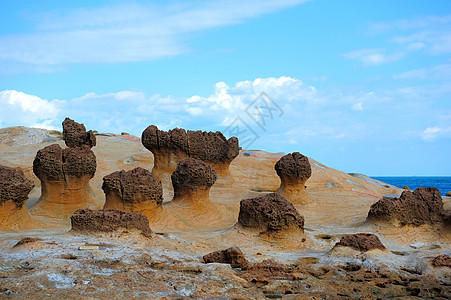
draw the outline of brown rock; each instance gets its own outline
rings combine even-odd
[[[255,228],[266,232],[279,231],[290,228],[295,228],[301,230],[303,233],[304,219],[297,211],[291,203],[287,201],[284,197],[277,193],[272,193],[264,196],[251,199],[245,199],[240,202],[240,209],[238,221],[243,227]]]
[[[227,249],[213,252],[203,256],[204,263],[223,263],[230,264],[232,268],[238,268],[245,269],[249,268],[250,264],[249,263],[242,252],[238,247],[232,247]]]
[[[439,255],[433,259],[431,263],[432,263],[432,266],[437,267],[447,267],[451,268],[451,257],[447,255]]]
[[[377,222],[381,221],[390,223],[396,226],[404,226],[409,225],[418,226],[424,224],[428,224],[432,225],[442,222],[443,215],[443,203],[442,198],[438,189],[433,187],[427,188],[421,187],[413,191],[403,191],[399,198],[388,199],[384,198],[373,204],[370,209],[368,215],[367,220]]]
[[[89,180],[94,176],[96,169],[96,158],[94,153],[87,146],[62,149],[58,144],[54,144],[39,150],[33,163],[33,172],[41,181],[42,192],[40,200],[32,209],[33,214],[57,218],[67,219],[77,209],[86,207],[88,201],[93,201],[88,193]]]
[[[310,177],[312,173],[311,167],[308,158],[298,152],[293,152],[282,157],[275,165],[275,169],[281,180],[281,184],[276,193],[279,193],[291,202],[299,204],[305,204],[311,201],[305,190],[305,183]]]
[[[258,285],[263,285],[267,284],[276,280],[298,280],[297,276],[291,272],[287,266],[279,263],[271,259],[268,260],[264,260],[260,262],[256,263],[250,268],[241,274],[239,276],[243,278]]]
[[[104,209],[116,209],[128,212],[140,212],[149,217],[153,215],[158,207],[161,207],[163,200],[163,191],[161,182],[154,177],[151,172],[140,167],[138,167],[130,171],[118,171],[108,175],[103,178],[103,182],[102,189],[104,190],[106,198]]]
[[[95,232],[110,232],[118,230],[119,228],[130,229],[139,229],[143,235],[150,236],[152,232],[149,226],[149,222],[147,217],[139,212],[129,213],[117,210],[100,210],[78,209],[71,217],[72,230],[86,233]]]
[[[209,165],[200,160],[192,158],[187,158],[178,164],[176,170],[172,173],[171,178],[174,191],[174,195],[173,202],[194,203],[205,203],[209,202],[209,190],[216,180],[216,171]]]
[[[357,233],[359,234],[354,234],[343,236],[338,243],[335,244],[334,248],[341,247],[349,247],[360,252],[364,252],[376,249],[382,250],[386,250],[386,248],[377,236],[373,234],[365,233]]]
[[[142,134],[142,144],[154,154],[154,167],[152,173],[159,178],[164,173],[172,173],[176,168],[178,163],[184,159],[189,157],[199,159],[204,161],[213,167],[220,175],[228,175],[228,168],[231,162],[239,153],[238,139],[233,137],[228,140],[219,132],[186,131],[183,129],[176,128],[167,132],[159,130],[156,126],[152,125],[145,129]]]
[[[451,191],[448,191],[446,194],[447,197],[451,197]]]
[[[90,148],[94,147],[96,144],[96,139],[95,135],[91,130],[87,132],[85,126],[74,121],[66,117],[62,124],[63,128],[63,138],[67,146],[72,148],[75,147],[80,147],[84,145]]]
[[[7,229],[23,229],[32,227],[32,221],[27,211],[25,203],[28,199],[28,195],[34,187],[33,182],[27,178],[21,168],[12,168],[0,165],[0,229],[4,230]]]

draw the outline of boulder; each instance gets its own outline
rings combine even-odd
[[[245,228],[253,228],[258,230],[263,233],[282,232],[280,231],[294,230],[303,233],[304,223],[304,219],[298,212],[291,203],[287,201],[284,197],[277,193],[273,193],[251,199],[245,199],[240,202],[240,210],[239,212],[238,223]]]
[[[144,235],[150,237],[152,232],[149,226],[149,221],[146,216],[138,212],[129,213],[117,210],[102,210],[78,209],[71,217],[72,231],[85,233],[108,232],[116,231],[121,228],[129,230],[133,229],[137,229]]]
[[[176,170],[172,173],[171,178],[174,191],[174,196],[172,201],[175,203],[197,204],[208,203],[209,201],[209,193],[211,186],[216,182],[216,171],[209,165],[200,160],[192,158],[187,158],[178,164]]]
[[[156,210],[162,206],[163,198],[163,191],[161,182],[154,177],[151,172],[140,167],[138,167],[130,171],[118,171],[108,175],[103,178],[103,183],[102,188],[105,192],[106,200],[104,205],[104,209],[115,209],[130,212],[140,212],[150,218],[154,215]]]
[[[425,224],[433,225],[443,222],[443,203],[442,198],[438,189],[432,187],[428,188],[420,187],[412,192],[407,190],[403,191],[400,197],[391,199],[384,198],[373,204],[370,208],[367,218],[368,221],[373,222],[386,222],[398,227],[407,225],[418,226]]]
[[[451,197],[451,191],[448,191],[446,194],[447,197]]]
[[[237,247],[232,247],[227,249],[210,253],[203,256],[204,263],[223,263],[230,264],[232,268],[238,268],[245,269],[249,268],[250,264],[244,256],[241,250]]]
[[[167,131],[158,130],[157,126],[151,125],[142,132],[142,142],[144,146],[154,154],[154,166],[152,173],[159,178],[164,174],[171,174],[176,168],[179,162],[187,158],[194,158],[202,160],[213,167],[221,176],[225,176],[229,173],[228,169],[231,162],[239,153],[238,139],[234,137],[227,140],[221,132],[186,131],[182,129],[177,128]]]
[[[67,117],[62,123],[63,129],[63,138],[65,141],[66,146],[73,148],[75,147],[88,146],[90,149],[96,145],[96,139],[95,135],[92,130],[87,132],[85,126],[74,121]]]
[[[348,247],[361,252],[365,252],[377,249],[384,251],[386,248],[377,236],[373,234],[365,233],[358,233],[356,234],[352,234],[344,236],[340,239],[340,241],[335,244],[334,249],[340,247]]]
[[[303,204],[310,202],[310,199],[307,193],[305,184],[312,174],[312,170],[308,158],[298,152],[293,152],[282,157],[275,165],[275,169],[281,180],[281,184],[279,188],[276,192],[283,196],[292,203]]]
[[[88,202],[93,201],[88,192],[89,180],[94,176],[96,169],[96,156],[88,146],[62,149],[58,144],[53,144],[38,151],[33,163],[33,172],[41,180],[41,196],[38,202],[31,210],[33,214],[54,218],[63,219],[68,219],[75,210],[86,207]]]
[[[22,229],[29,228],[31,224],[31,219],[26,208],[26,203],[29,194],[34,187],[33,182],[27,178],[21,168],[13,168],[1,165],[0,166],[0,230],[13,229]]]
[[[431,263],[433,267],[446,267],[451,268],[451,257],[447,255],[439,255],[433,259]]]

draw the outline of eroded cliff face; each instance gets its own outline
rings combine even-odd
[[[238,139],[234,137],[227,140],[222,133],[218,132],[187,131],[177,128],[166,132],[159,129],[153,125],[145,129],[142,134],[142,144],[154,154],[154,161],[153,174],[159,179],[164,173],[171,174],[176,168],[178,163],[187,158],[193,158],[201,160],[212,166],[220,177],[229,175],[229,166],[232,161],[239,153]]]

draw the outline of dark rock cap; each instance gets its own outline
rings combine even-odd
[[[143,235],[150,236],[152,232],[149,226],[148,218],[144,215],[138,212],[129,213],[117,210],[101,210],[79,209],[71,216],[72,231],[93,232],[110,232],[115,231],[120,228],[131,229],[135,228],[141,231]]]
[[[7,201],[11,200],[14,201],[17,207],[21,208],[28,199],[28,195],[34,187],[34,183],[25,176],[23,170],[20,168],[13,168],[0,165],[0,205]]]
[[[240,210],[238,220],[244,227],[258,228],[270,231],[275,231],[284,229],[292,226],[296,226],[303,230],[304,224],[304,219],[298,212],[293,205],[278,193],[272,193],[264,196],[251,199],[245,199],[240,202]]]
[[[385,250],[386,248],[377,236],[373,234],[365,233],[359,233],[343,236],[338,243],[335,244],[334,248],[339,246],[344,247],[349,247],[358,251],[363,252],[369,251],[375,249]]]
[[[213,252],[203,256],[204,263],[225,263],[230,264],[232,268],[240,268],[245,269],[249,268],[250,264],[244,256],[241,250],[237,247],[232,247],[227,249]]]
[[[298,152],[293,152],[282,157],[275,165],[275,169],[279,177],[283,174],[292,177],[298,178],[303,181],[305,181],[310,177],[312,172],[310,163],[307,157],[303,155]]]
[[[201,188],[210,188],[215,182],[217,178],[215,170],[212,167],[200,160],[192,158],[189,158],[184,160],[178,164],[176,170],[172,173],[171,178],[174,189],[175,190],[189,189],[193,190]]]
[[[147,200],[152,200],[161,205],[163,201],[163,191],[161,182],[154,177],[151,172],[140,167],[138,167],[130,171],[118,171],[108,175],[103,178],[103,183],[102,188],[105,192],[113,191],[121,198],[123,202],[139,202]]]
[[[68,176],[76,177],[80,178],[86,175],[94,176],[96,169],[96,159],[95,154],[91,151],[89,147],[83,146],[85,147],[67,148],[63,149],[57,144],[53,144],[38,151],[33,163],[33,169],[34,173],[40,180],[61,181],[65,181]]]
[[[400,197],[391,199],[384,198],[373,204],[369,211],[367,219],[369,220],[396,221],[402,226],[409,225],[418,226],[424,224],[433,224],[442,222],[443,215],[443,203],[441,195],[438,189],[433,187],[426,188],[421,187],[412,192],[404,190]]]
[[[432,266],[437,267],[446,267],[451,268],[451,257],[447,255],[439,255],[433,259],[431,263],[432,263]]]
[[[222,162],[232,161],[239,153],[238,139],[234,137],[227,140],[221,132],[186,131],[183,129],[176,128],[166,132],[158,129],[156,125],[151,125],[144,130],[142,134],[142,143],[148,150],[153,151],[163,149],[170,149],[182,151],[189,157],[200,159],[204,161],[221,163]]]
[[[95,135],[91,130],[87,132],[85,126],[74,121],[67,117],[62,123],[63,129],[63,138],[65,141],[66,146],[71,147],[80,147],[84,145],[88,146],[90,149],[96,145],[96,139]]]

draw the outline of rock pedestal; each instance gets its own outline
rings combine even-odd
[[[103,182],[102,189],[104,190],[106,198],[104,209],[112,209],[121,210],[127,212],[139,212],[145,215],[150,219],[152,219],[158,210],[162,209],[163,195],[162,183],[154,177],[151,172],[142,168],[138,167],[130,171],[118,171],[108,175],[103,178]]]
[[[8,230],[32,228],[34,222],[27,212],[26,206],[26,202],[28,199],[28,195],[34,187],[32,181],[26,178],[21,168],[12,168],[0,165],[0,230]]]
[[[305,204],[310,202],[310,198],[306,191],[305,183],[310,177],[312,172],[308,158],[298,152],[294,152],[284,156],[276,163],[275,168],[276,171],[281,180],[281,184],[279,188],[276,192],[280,194],[289,201],[296,204]]]

